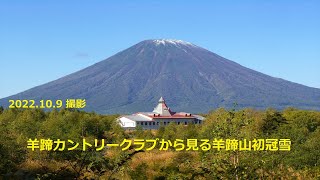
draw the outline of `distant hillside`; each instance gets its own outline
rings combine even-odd
[[[320,89],[312,88],[277,78],[272,77],[247,68],[198,46],[190,43],[178,40],[147,40],[139,43],[102,61],[84,69],[59,79],[0,100],[0,105],[8,106],[8,99],[52,99],[85,98],[87,102],[87,110],[102,113],[130,113],[138,111],[148,111],[152,110],[160,96],[164,97],[172,110],[177,111],[206,112],[218,107],[232,107],[235,102],[239,108],[246,107],[262,108],[271,107],[280,109],[290,106],[306,109],[320,109]]]

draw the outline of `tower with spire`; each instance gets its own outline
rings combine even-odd
[[[162,116],[171,116],[172,114],[172,112],[171,112],[169,107],[167,106],[163,97],[161,97],[158,102],[158,105],[154,108],[153,112],[154,112],[161,115]]]

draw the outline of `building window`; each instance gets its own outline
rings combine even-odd
[[[186,126],[188,124],[186,120],[185,123]]]
[[[164,125],[166,125],[166,122],[164,122]]]
[[[157,122],[157,125],[159,125],[159,122]]]
[[[149,122],[149,125],[151,125],[151,122]]]
[[[153,125],[155,125],[155,122],[153,122]]]
[[[180,125],[180,122],[177,122],[178,125]]]
[[[145,122],[145,125],[147,125],[147,122]]]

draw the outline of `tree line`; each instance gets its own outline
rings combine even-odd
[[[47,112],[39,109],[0,109],[0,173],[2,177],[17,178],[63,179],[67,178],[74,179],[276,179],[280,178],[289,179],[295,178],[300,179],[315,179],[320,177],[320,170],[319,166],[320,160],[320,112],[288,108],[282,111],[271,109],[261,110],[247,109],[237,110],[217,109],[205,114],[206,120],[200,125],[193,124],[186,126],[173,123],[157,130],[145,130],[138,128],[132,131],[127,131],[121,128],[116,120],[119,115],[102,115],[91,112],[86,112],[64,109]],[[92,148],[85,152],[80,149],[59,152],[51,151],[32,151],[27,148],[27,141],[31,138],[71,139],[75,141],[80,141],[84,138],[89,140],[104,139],[109,143],[118,143],[125,139],[152,139],[161,138],[174,141],[176,139],[205,139],[220,138],[249,139],[260,138],[264,139],[273,138],[287,138],[291,140],[291,151],[286,151],[181,151],[177,152],[172,149],[165,151],[160,151],[156,149],[149,151],[130,149],[126,151],[122,151],[116,148],[105,148],[101,151],[96,151]]]

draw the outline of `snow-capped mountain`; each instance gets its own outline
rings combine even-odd
[[[0,100],[0,105],[8,106],[8,99],[58,99],[79,98],[86,99],[88,112],[92,110],[102,113],[130,113],[138,111],[150,111],[162,95],[167,100],[167,104],[174,110],[192,112],[206,112],[218,107],[233,107],[233,103],[237,103],[239,108],[245,107],[264,108],[268,107],[283,108],[290,106],[306,109],[320,109],[320,90],[308,87],[281,79],[272,77],[247,68],[191,43],[179,40],[172,40],[161,39],[157,40],[145,40],[98,63],[79,71],[48,83]]]

